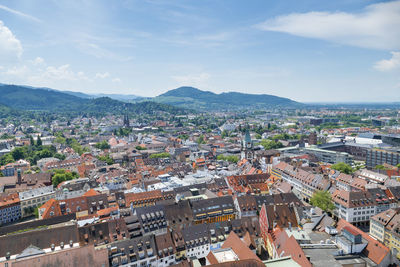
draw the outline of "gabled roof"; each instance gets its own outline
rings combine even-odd
[[[293,260],[297,262],[299,264],[304,267],[311,267],[312,265],[308,259],[307,258],[304,252],[294,237],[295,236],[288,237],[286,231],[279,231],[279,232],[274,243],[276,249],[278,254],[280,257],[287,256],[291,256]]]
[[[261,261],[249,248],[235,233],[234,231],[231,231],[228,237],[224,243],[221,247],[222,249],[227,248],[231,248],[236,254],[239,258],[241,260],[251,259]]]
[[[52,199],[50,199],[39,208],[40,214],[41,212],[41,217],[42,219],[46,219],[51,217],[60,216],[62,215],[58,200]],[[53,212],[52,214],[50,213]]]

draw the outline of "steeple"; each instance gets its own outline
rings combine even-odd
[[[245,133],[244,139],[242,141],[242,159],[244,158],[249,159],[253,159],[253,143],[251,139],[249,130],[247,129]]]
[[[129,117],[127,113],[123,115],[125,116],[124,117],[123,121],[124,127],[128,127],[126,128],[130,127]]]

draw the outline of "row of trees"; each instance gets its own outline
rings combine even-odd
[[[55,146],[33,145],[35,146],[30,146],[16,147],[9,153],[0,157],[0,165],[5,165],[16,161],[22,159],[29,161],[32,165],[36,164],[39,159],[50,157],[54,157],[64,161],[65,155],[57,153]]]
[[[264,139],[260,141],[260,144],[267,150],[271,149],[275,149],[282,148],[283,146],[282,142],[271,140]]]

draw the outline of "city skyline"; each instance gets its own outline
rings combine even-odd
[[[154,96],[180,86],[191,86],[217,93],[235,91],[257,94],[271,94],[303,102],[387,102],[400,101],[400,1],[302,1],[301,5],[295,1],[272,3],[257,0],[250,3],[220,1],[216,2],[168,1],[125,1],[120,3],[101,1],[87,1],[71,3],[67,1],[40,1],[34,5],[31,1],[0,1],[0,82],[26,85],[90,93],[112,93]]]

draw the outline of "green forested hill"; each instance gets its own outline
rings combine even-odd
[[[127,112],[129,113],[152,114],[159,112],[164,112],[176,114],[186,113],[184,109],[165,104],[153,102],[127,103],[106,97],[95,98],[95,99],[82,98],[58,91],[47,89],[33,88],[25,86],[9,85],[0,85],[0,105],[5,105],[0,107],[0,112],[5,113],[14,110],[37,111],[60,112],[86,113],[99,114],[111,113],[120,114]]]
[[[191,87],[181,87],[169,91],[154,98],[153,100],[157,102],[194,109],[230,109],[253,108],[287,107],[288,108],[301,106],[302,104],[290,99],[266,94],[250,94],[234,92],[229,92],[218,94],[212,92],[199,90],[199,89]]]

